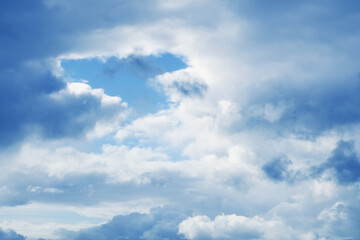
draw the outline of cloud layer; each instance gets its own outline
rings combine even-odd
[[[10,1],[0,2],[0,115],[0,164],[4,170],[0,180],[0,238],[13,239],[163,239],[355,239],[360,237],[358,229],[360,164],[359,155],[359,47],[360,33],[357,26],[360,6],[356,0],[342,3],[335,1],[318,2],[304,1],[297,3],[274,1],[270,4],[263,1],[130,1],[36,0],[31,2],[18,0]],[[120,85],[110,83],[105,87],[104,75],[115,81],[124,81],[138,91],[133,92],[134,99],[143,99],[149,86],[164,98],[162,105],[142,109],[124,96],[110,93]],[[102,63],[103,75],[92,74],[90,67],[72,77],[65,63],[70,66],[78,61]],[[167,58],[165,69],[154,63]],[[174,63],[170,59],[182,59]]]

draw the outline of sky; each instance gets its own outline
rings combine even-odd
[[[360,239],[360,44],[360,3],[356,0],[341,1],[335,0],[274,1],[256,0],[133,0],[1,0],[0,5],[0,165],[0,240],[111,240],[115,239],[176,240],[238,240],[245,239],[278,240],[296,239],[307,240]]]

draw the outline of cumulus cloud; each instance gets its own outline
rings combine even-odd
[[[179,224],[179,233],[183,234],[188,239],[255,239],[312,239],[305,236],[307,235],[296,235],[292,229],[288,227],[279,219],[273,219],[267,221],[260,217],[249,218],[233,214],[231,215],[221,215],[217,216],[212,220],[206,216],[197,216],[188,218]]]
[[[319,221],[314,225],[303,228],[295,225],[289,226],[281,217],[277,216],[267,219],[257,216],[250,218],[244,216],[232,214],[233,215],[218,215],[212,221],[207,215],[200,215],[186,218],[179,225],[179,233],[187,239],[276,239],[306,239],[310,240],[317,239],[333,239],[344,238],[355,239],[359,237],[359,232],[354,226],[360,222],[357,216],[359,208],[349,206],[341,202],[337,202],[332,206],[321,211],[316,218]]]

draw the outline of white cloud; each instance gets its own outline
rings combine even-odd
[[[45,173],[52,177],[63,178],[67,175],[72,174],[80,174],[103,173],[107,174],[109,182],[136,182],[140,183],[149,180],[145,177],[141,177],[143,173],[156,170],[158,164],[160,164],[169,158],[166,154],[155,152],[147,148],[142,149],[137,147],[131,148],[124,146],[118,146],[104,145],[102,154],[88,153],[80,152],[70,147],[58,148],[53,151],[42,148],[38,148],[30,145],[25,145],[21,150],[19,154],[15,158],[16,163],[15,168],[21,172],[26,172],[36,169]]]
[[[285,225],[281,219],[276,219],[266,220],[257,216],[250,218],[233,214],[231,215],[218,215],[212,220],[206,216],[199,216],[191,217],[183,221],[179,226],[179,233],[183,234],[188,239],[234,239],[275,239],[315,239],[315,237],[312,233],[298,234],[289,227]]]
[[[69,94],[74,95],[78,97],[82,95],[92,95],[100,99],[101,101],[101,105],[104,107],[111,105],[115,105],[119,104],[122,100],[120,97],[116,96],[111,96],[104,94],[104,90],[100,88],[94,89],[92,89],[90,85],[86,83],[82,82],[68,82],[66,88],[57,93],[52,95],[55,98],[59,99],[65,95]]]

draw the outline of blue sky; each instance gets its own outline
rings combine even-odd
[[[186,68],[186,64],[182,60],[171,54],[167,53],[157,56],[152,55],[148,56],[130,56],[125,59],[119,59],[115,57],[111,57],[108,59],[102,60],[98,58],[75,60],[65,60],[60,63],[65,72],[64,76],[73,79],[73,81],[78,81],[82,79],[86,80],[93,88],[102,88],[106,94],[113,96],[119,96],[125,101],[139,114],[155,113],[157,111],[167,108],[166,98],[159,88],[157,89],[147,80],[166,72],[170,72]]]
[[[356,1],[260,1],[154,0],[150,1],[86,0],[5,0],[0,2],[0,163],[3,170],[0,179],[0,239],[18,240],[161,239],[179,239],[184,240],[219,239],[237,240],[242,239],[303,239],[312,240],[359,239],[360,187],[360,94],[360,46],[360,4]]]

